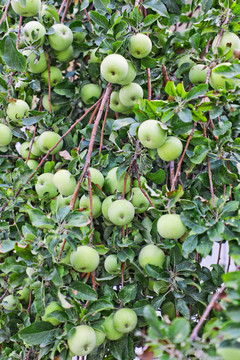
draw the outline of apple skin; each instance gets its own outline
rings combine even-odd
[[[108,216],[111,222],[116,225],[119,226],[123,226],[127,224],[133,220],[135,214],[135,210],[134,207],[131,202],[128,201],[124,199],[120,200],[117,200],[112,203],[109,207],[108,212]]]
[[[29,21],[24,27],[24,37],[27,44],[34,44],[43,45],[44,43],[46,31],[45,28],[40,22],[36,21]]]
[[[158,266],[158,267],[162,268],[165,260],[165,255],[163,251],[158,247],[155,245],[145,245],[141,250],[139,254],[139,258],[138,258],[140,266],[145,269],[145,267],[147,264],[152,265]]]
[[[118,82],[118,84],[123,86],[126,85],[127,85],[133,82],[136,76],[136,69],[130,60],[127,60],[128,64],[128,72],[126,76],[123,81]]]
[[[45,194],[48,194],[49,197],[52,198],[58,195],[58,191],[55,185],[54,186],[53,177],[54,175],[51,173],[43,173],[45,174],[41,174],[38,178],[37,184],[35,185],[35,189],[39,197],[39,198],[43,198]]]
[[[16,102],[10,102],[8,105],[7,109],[7,113],[8,117],[12,120],[16,120],[21,119],[27,116],[30,109],[28,105],[25,101],[21,100],[16,100]]]
[[[26,0],[26,2],[24,6],[20,0],[11,0],[11,5],[15,13],[21,16],[27,17],[31,17],[36,15],[39,11],[41,6],[41,0]]]
[[[123,335],[123,333],[116,330],[114,324],[114,314],[112,313],[111,315],[105,318],[105,321],[103,325],[105,329],[106,333],[106,336],[109,340],[114,341],[120,339]]]
[[[200,64],[196,64],[190,69],[189,74],[189,79],[191,83],[195,85],[203,83],[205,83],[208,71],[208,67],[207,69],[206,65]]]
[[[58,16],[57,15],[57,9],[52,5],[43,4],[40,13],[40,19],[42,23],[48,25],[46,26],[51,27],[54,23],[54,21],[58,22],[59,20]]]
[[[5,146],[9,145],[12,139],[12,131],[8,126],[4,124],[0,124],[0,146]]]
[[[161,307],[161,312],[162,316],[167,315],[168,315],[169,319],[172,320],[176,317],[176,313],[175,306],[173,302],[169,301],[170,302],[165,302]]]
[[[157,230],[161,237],[171,239],[178,239],[182,237],[185,233],[186,232],[186,228],[184,224],[183,224],[181,220],[180,215],[176,214],[165,214],[160,217],[157,223]]]
[[[60,170],[54,174],[53,180],[54,184],[57,188],[60,194],[64,196],[68,196],[73,194],[77,184],[75,179],[69,171],[64,169],[62,169]]]
[[[240,360],[240,345],[238,341],[234,342],[230,340],[224,340],[220,345],[220,346],[217,350],[217,354],[221,356],[223,360]]]
[[[50,111],[49,100],[48,95],[44,95],[42,99],[42,105],[45,110]],[[57,111],[61,108],[61,105],[53,105],[51,102],[51,108],[52,112]]]
[[[55,51],[55,53],[56,57],[59,62],[64,63],[70,62],[73,58],[73,55],[74,51],[72,46],[71,44],[68,48],[62,51]]]
[[[25,159],[27,159],[29,151],[30,146],[30,142],[25,142],[21,144],[20,151],[21,156]],[[36,157],[31,153],[30,152],[30,157],[28,158],[33,159]]]
[[[42,156],[43,154],[43,153],[40,148],[38,143],[39,137],[38,135],[37,137],[35,137],[31,151],[31,154],[37,157]]]
[[[61,138],[60,135],[54,132],[50,131],[45,131],[39,136],[38,143],[40,148],[42,152],[46,154],[60,139]],[[62,148],[63,144],[63,141],[61,141],[54,150],[51,151],[51,154],[55,154],[59,152]]]
[[[47,63],[45,53],[41,53],[39,57],[33,51],[29,50],[24,50],[23,53],[24,56],[27,56],[28,60],[28,71],[32,73],[36,74],[44,72],[47,68]]]
[[[166,138],[166,140],[157,150],[158,155],[162,160],[167,161],[171,161],[176,159],[181,155],[183,148],[183,146],[181,140],[176,137],[170,136]]]
[[[73,32],[73,41],[77,43],[82,43],[84,40],[86,36],[86,32],[82,31],[78,31],[80,32]]]
[[[51,66],[50,69],[50,83],[51,87],[55,86],[62,81],[62,73],[60,69],[54,66]],[[48,69],[46,69],[41,75],[42,78],[46,85],[48,85]]]
[[[124,106],[120,101],[119,96],[119,92],[115,91],[113,91],[110,96],[110,105],[109,105],[111,110],[115,112],[123,113],[125,111],[129,110],[129,107]]]
[[[70,260],[72,266],[76,271],[85,273],[89,273],[94,271],[98,267],[100,259],[99,256],[98,252],[96,250],[89,246],[81,245],[83,246],[78,246],[76,250],[71,253]]]
[[[112,254],[107,256],[104,262],[104,267],[106,271],[110,274],[119,274],[121,272],[121,268],[120,263],[118,260],[117,255]]]
[[[27,166],[30,168],[28,169],[35,170],[39,164],[36,160],[30,159],[29,159],[27,163]]]
[[[89,65],[91,63],[96,63],[100,64],[102,62],[100,57],[97,57],[96,55],[96,51],[99,49],[95,48],[97,49],[93,49],[91,52],[90,57],[88,61]]]
[[[98,347],[105,341],[106,335],[104,331],[102,331],[99,329],[94,328],[94,329],[96,336],[97,340],[96,345],[96,347]]]
[[[231,48],[231,58],[233,58],[234,52],[234,50],[236,50],[240,49],[240,38],[235,34],[231,32],[224,32],[221,38],[220,43],[218,47],[222,49],[223,53],[228,52]],[[217,36],[216,36],[212,44],[212,51],[214,52],[218,39],[219,39],[219,35]]]
[[[19,300],[24,301],[22,302],[28,303],[30,298],[30,289],[26,287],[22,289],[21,289],[17,292],[19,295]]]
[[[52,317],[48,315],[55,311],[61,311],[62,309],[62,308],[57,302],[53,301],[45,308],[45,312],[43,316],[42,315],[42,320],[45,321],[49,322],[54,326],[56,326],[60,324],[61,322],[57,319],[53,317]]]
[[[169,284],[166,283],[166,282],[159,280],[161,281],[155,281],[149,280],[148,287],[149,290],[154,292],[158,294],[159,296],[160,292],[162,294],[166,293],[169,288]]]
[[[102,61],[100,69],[102,77],[108,82],[111,83],[118,83],[124,80],[127,75],[128,71],[128,64],[126,59],[122,56],[118,54],[111,54],[106,57]]]
[[[89,84],[91,83],[87,84],[82,87],[80,95],[83,102],[87,105],[91,105],[95,103],[100,97],[102,92],[102,87],[96,84]]]
[[[152,43],[150,39],[147,35],[139,33],[135,35],[134,35],[130,38],[129,45],[129,50],[131,55],[136,58],[140,59],[145,57],[149,55],[152,49]]]
[[[18,306],[19,302],[18,298],[16,296],[12,295],[9,295],[5,297],[4,298],[2,302],[2,305],[5,310],[12,311]]]
[[[127,308],[123,308],[119,310],[114,314],[114,316],[113,321],[115,329],[119,332],[122,333],[129,333],[133,330],[134,330],[137,324],[138,320],[136,313],[131,309]]]
[[[79,356],[84,356],[90,354],[94,349],[96,347],[97,341],[96,333],[92,327],[87,325],[80,325],[74,328],[76,329],[75,333],[68,339],[68,343],[69,349],[74,355]]]
[[[104,199],[104,201],[102,203],[102,213],[105,219],[109,221],[110,221],[109,217],[108,216],[108,211],[109,207],[114,201],[114,195],[111,195]]]
[[[216,90],[222,89],[220,88],[226,89],[226,84],[228,83],[230,87],[231,88],[233,89],[236,85],[236,81],[233,79],[229,79],[220,74],[215,72],[216,71],[214,70],[223,65],[230,66],[231,66],[231,63],[222,63],[216,66],[212,69],[209,82],[212,88]]]
[[[63,24],[54,24],[51,29],[55,30],[54,31],[54,33],[50,35],[48,35],[48,39],[51,47],[55,50],[58,51],[62,51],[66,49],[72,44],[73,40],[73,34],[70,28]]]
[[[193,60],[190,57],[190,55],[185,55],[183,56],[179,59],[177,64],[178,68],[180,68],[182,64],[189,63],[191,67],[192,66],[195,64]]]
[[[118,181],[117,174],[118,167],[115,167],[109,171],[105,179],[104,186],[105,191],[111,194],[114,194],[116,190],[120,192],[123,192],[124,184],[126,173],[125,171],[121,176],[119,180]],[[130,176],[128,174],[126,185],[126,192],[127,194],[130,190],[130,186],[131,182]]]
[[[57,212],[60,208],[64,207],[69,206],[72,199],[72,198],[71,194],[70,196],[63,196],[60,194],[59,194],[56,199],[57,205],[56,204],[57,208]],[[79,205],[79,199],[77,198],[74,208],[75,209],[77,209]]]
[[[104,184],[104,177],[100,171],[94,168],[90,167],[89,168],[91,178],[91,182],[92,184],[96,184],[98,185],[102,188]],[[86,176],[83,180],[81,185],[87,192],[88,190],[88,176]]]
[[[148,200],[142,192],[140,188],[138,187],[133,187],[132,190],[132,196],[131,201],[130,198],[130,193],[128,193],[126,198],[129,200],[130,200],[133,205],[135,209],[135,212],[136,214],[145,212],[148,208],[150,205],[149,201]]]
[[[126,106],[127,107],[133,107],[139,100],[139,99],[143,97],[143,90],[141,86],[139,84],[135,83],[132,83],[122,87],[119,92],[119,98],[122,104]]]
[[[167,137],[167,131],[163,129],[162,128],[160,122],[156,120],[148,119],[150,120],[146,120],[140,124],[138,131],[138,138],[142,145],[150,149],[160,148],[159,147],[166,141]]]
[[[95,194],[92,194],[92,205],[93,215],[92,213],[93,218],[96,218],[101,215],[101,201],[99,197]],[[85,214],[86,213],[89,217],[90,215],[90,197],[86,195],[84,195],[80,198],[80,202],[79,204],[80,208],[86,208]]]

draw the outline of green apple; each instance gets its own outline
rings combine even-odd
[[[77,32],[73,32],[73,41],[78,43],[82,43],[84,40],[86,36],[86,32],[84,31],[79,31]]]
[[[195,64],[193,60],[192,60],[190,55],[183,55],[178,61],[177,65],[179,69],[183,64],[187,63],[191,66],[193,66]]]
[[[165,214],[160,217],[157,223],[157,230],[161,237],[171,239],[178,239],[182,237],[185,233],[186,232],[186,228],[182,221],[179,214]]]
[[[43,52],[37,55],[34,51],[30,50],[24,50],[23,53],[24,56],[27,56],[28,60],[28,71],[33,73],[36,74],[44,72],[47,68],[47,62],[45,53]]]
[[[80,325],[76,327],[75,328],[75,333],[68,339],[68,343],[69,349],[74,355],[79,356],[84,356],[90,354],[94,349],[96,347],[97,341],[96,333],[92,327],[87,325]]]
[[[62,73],[60,69],[54,66],[51,66],[50,69],[50,83],[51,87],[55,86],[62,81]],[[48,69],[46,69],[41,75],[42,78],[46,85],[48,85],[49,74],[48,73]]]
[[[163,281],[157,281],[149,280],[148,285],[148,289],[158,294],[163,294],[167,292],[169,288],[169,284]]]
[[[130,40],[129,41],[129,50],[131,55],[136,58],[141,59],[149,55],[152,49],[152,43],[150,39],[147,35],[139,33],[138,34],[131,36]]]
[[[48,39],[51,47],[55,50],[58,51],[62,51],[66,49],[72,44],[73,40],[73,34],[70,28],[63,24],[54,24],[50,30],[50,31],[54,31],[52,34],[48,35]]]
[[[29,153],[30,143],[31,142],[25,142],[21,144],[20,151],[21,156],[25,159],[27,159]],[[28,158],[33,159],[36,157],[31,153],[30,152],[30,157]]]
[[[119,274],[121,272],[121,268],[120,263],[118,260],[117,255],[112,254],[108,256],[107,256],[104,262],[104,267],[106,271],[110,274]]]
[[[73,194],[75,190],[77,184],[75,179],[69,171],[64,169],[62,169],[55,173],[53,179],[54,184],[57,188],[60,194],[64,196],[68,196]]]
[[[239,50],[240,48],[240,38],[235,34],[231,32],[224,32],[221,38],[220,42],[218,46],[222,50],[224,54],[230,50],[231,56],[231,58],[233,58],[234,52],[234,50]],[[214,52],[217,43],[220,35],[217,35],[214,40],[212,44],[212,51]]]
[[[133,187],[132,190],[132,196],[130,200],[130,193],[127,194],[127,198],[133,205],[135,209],[135,213],[141,213],[145,212],[148,208],[150,204],[148,200],[139,187]]]
[[[12,131],[8,126],[4,124],[0,124],[0,146],[5,146],[9,145],[12,139]]]
[[[96,347],[98,347],[105,341],[106,335],[104,331],[104,327],[101,331],[101,329],[98,329],[94,328],[94,329],[96,336],[97,340]]]
[[[181,140],[176,137],[170,136],[166,138],[166,140],[157,150],[158,155],[162,160],[167,161],[171,161],[176,159],[181,155],[183,148],[183,146]]]
[[[131,84],[124,86],[120,89],[119,94],[119,98],[122,104],[126,106],[127,107],[133,107],[139,100],[139,99],[143,97],[143,90],[141,86],[139,84],[135,83],[131,83]]]
[[[140,266],[145,269],[145,267],[147,264],[152,265],[158,266],[158,267],[162,268],[165,260],[165,255],[163,251],[158,247],[155,245],[145,245],[141,250],[139,254],[139,258],[138,258]]]
[[[114,316],[113,312],[110,316],[106,317],[103,325],[104,327],[106,332],[106,336],[109,340],[114,341],[120,339],[123,335],[123,333],[116,330],[115,326],[114,325]]]
[[[55,53],[56,55],[56,59],[57,58],[59,62],[65,63],[66,62],[70,62],[73,58],[74,51],[72,45],[70,45],[67,49],[60,51],[56,51]]]
[[[81,88],[81,92],[80,95],[83,102],[87,105],[91,105],[95,103],[100,97],[102,92],[102,89],[100,85],[94,84],[88,83],[90,84],[86,84]]]
[[[4,298],[2,302],[2,305],[5,310],[12,311],[18,306],[19,302],[18,298],[16,296],[12,295],[9,295],[5,297]]]
[[[89,166],[89,170],[91,179],[91,183],[97,185],[99,185],[101,189],[102,188],[104,184],[104,177],[100,171],[94,168],[90,167]],[[88,176],[86,176],[83,180],[81,185],[84,189],[88,191]]]
[[[54,186],[53,177],[54,175],[51,173],[44,173],[39,176],[37,182],[35,186],[35,189],[39,197],[39,198],[43,198],[45,195],[46,194],[51,198],[55,197],[58,193],[58,191],[55,185]]]
[[[98,267],[100,259],[99,256],[98,252],[96,250],[89,246],[82,245],[77,247],[76,251],[72,251],[70,258],[71,264],[74,269],[79,272],[88,273],[93,272]]]
[[[159,148],[165,141],[167,137],[167,131],[163,129],[160,122],[156,120],[148,119],[150,120],[146,120],[140,124],[138,131],[138,138],[142,145],[150,149],[152,149]]]
[[[221,356],[223,360],[240,360],[240,345],[239,341],[230,340],[226,340],[221,343],[219,348],[217,350],[217,354]]]
[[[93,215],[92,213],[93,218],[96,218],[101,215],[101,201],[99,197],[95,194],[92,194],[92,207]],[[89,217],[90,215],[90,197],[86,195],[83,195],[80,199],[80,200],[79,204],[80,208],[86,208],[85,214],[86,213]]]
[[[54,132],[50,131],[45,131],[39,136],[38,143],[40,148],[42,152],[46,154],[52,147],[56,145],[56,143],[60,140],[61,136],[58,134]],[[59,152],[62,148],[63,144],[63,141],[61,141],[54,150],[51,151],[51,154],[55,154]]]
[[[44,43],[46,31],[45,28],[40,22],[36,21],[29,21],[24,27],[24,38],[27,44],[33,44],[37,43],[39,45],[43,45]]]
[[[144,187],[147,182],[146,178],[142,176],[140,176],[140,181],[141,187]],[[138,179],[134,179],[133,183],[133,187],[139,187]]]
[[[189,79],[191,83],[195,85],[203,83],[205,83],[208,71],[208,69],[206,66],[206,65],[201,64],[197,64],[192,67],[191,68],[189,72]]]
[[[110,221],[109,217],[108,216],[108,212],[109,206],[113,203],[114,199],[114,195],[111,195],[104,199],[104,201],[102,203],[102,213],[105,219],[109,221]]]
[[[226,78],[222,75],[214,71],[223,65],[227,66],[231,66],[233,64],[229,63],[222,63],[216,66],[212,69],[209,82],[213,89],[217,90],[222,89],[220,88],[226,89],[228,83],[229,88],[231,88],[231,89],[235,88],[237,81],[233,79]]]
[[[130,108],[123,105],[120,101],[119,96],[119,92],[115,91],[113,91],[110,96],[110,105],[109,105],[111,110],[115,112],[123,113],[125,111],[129,110]]]
[[[120,192],[123,192],[126,173],[125,171],[121,174],[120,179],[117,175],[117,173],[118,167],[115,167],[109,171],[105,179],[104,185],[105,191],[111,194],[114,194],[116,190]],[[126,192],[127,194],[130,190],[130,186],[131,182],[130,176],[128,175],[126,183]]]
[[[90,54],[90,57],[88,61],[89,65],[91,63],[99,63],[100,65],[101,61],[101,58],[96,56],[96,53],[98,49],[96,48],[97,49],[93,49]]]
[[[124,199],[120,199],[122,200],[117,200],[113,202],[112,203],[109,207],[108,212],[108,216],[111,222],[116,225],[119,226],[123,226],[127,224],[133,220],[135,214],[135,210],[134,207],[131,202],[128,201]]]
[[[58,22],[59,21],[59,17],[57,13],[57,10],[53,5],[43,4],[40,13],[40,20],[49,27],[51,27],[54,23],[54,21]]]
[[[30,159],[29,159],[27,163],[27,165],[31,170],[35,170],[39,164],[36,160]]]
[[[49,101],[49,97],[47,94],[43,96],[42,101],[42,105],[45,110],[50,111]],[[54,113],[54,111],[58,111],[61,107],[61,105],[55,105],[51,103],[51,109]]]
[[[40,148],[38,143],[39,137],[38,135],[37,137],[35,137],[32,147],[31,152],[31,154],[37,157],[38,157],[43,155],[43,153]]]
[[[111,54],[104,58],[101,64],[100,70],[102,76],[107,82],[112,83],[118,83],[124,80],[127,75],[128,71],[128,63],[126,59],[122,56],[118,54]]]
[[[61,208],[64,207],[69,206],[71,202],[72,198],[71,194],[70,196],[63,196],[60,194],[59,194],[56,199],[56,203],[57,211]],[[77,209],[79,205],[79,198],[77,198],[74,209]],[[53,201],[55,201],[54,199]]]
[[[138,319],[136,314],[133,309],[127,308],[123,308],[119,310],[114,314],[113,323],[116,330],[121,333],[128,333],[135,329],[136,325],[137,325]]]
[[[16,14],[21,15],[19,16],[30,17],[34,16],[39,12],[41,5],[41,0],[26,0],[23,2],[20,0],[11,0],[11,4],[12,8]]]
[[[233,190],[234,200],[239,201],[240,201],[240,184],[237,185],[237,186],[233,188]]]
[[[136,76],[136,69],[130,60],[127,60],[128,64],[128,72],[126,76],[123,81],[118,82],[118,84],[123,86],[126,85],[127,85],[133,82]]]
[[[60,321],[54,317],[49,315],[55,311],[62,311],[62,307],[57,302],[53,301],[45,308],[45,312],[43,316],[42,315],[42,320],[45,321],[49,322],[54,326],[56,326],[60,324]]]
[[[176,317],[176,313],[175,306],[173,302],[169,301],[170,302],[165,302],[161,307],[161,312],[162,316],[168,315],[169,319],[172,320]]]
[[[13,102],[8,103],[7,112],[8,117],[12,120],[16,120],[24,118],[28,116],[28,113],[30,109],[28,105],[25,101],[21,100],[17,100]]]

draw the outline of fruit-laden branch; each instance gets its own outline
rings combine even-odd
[[[0,20],[0,25],[1,27],[2,23],[4,20],[6,18],[9,6],[10,6],[11,0],[8,0],[7,4],[6,5],[5,10],[3,14],[1,19]]]
[[[24,184],[22,185],[12,198],[11,200],[13,200],[20,194],[24,187],[33,177],[36,173],[37,171],[47,159],[50,154],[58,145],[72,130],[75,126],[87,116],[87,114],[93,110],[95,106],[97,106],[101,100],[100,98],[97,102],[88,109],[86,111],[80,118],[76,120],[76,121],[62,136],[57,142],[47,153],[42,159],[34,171]],[[0,210],[0,213],[2,213],[8,205],[9,203],[9,201],[8,200]]]
[[[49,106],[49,110],[50,114],[52,112],[51,101],[51,86],[50,71],[50,67],[49,56],[47,52],[45,52],[46,59],[47,63],[48,73],[48,96]]]
[[[18,50],[20,42],[20,37],[22,22],[23,18],[24,17],[20,16],[19,23],[18,32],[17,39],[17,43],[16,46]]]
[[[37,125],[36,123],[34,130],[33,136],[30,143],[28,155],[26,159],[25,164],[27,164],[31,154],[32,149],[36,134],[37,126]]]
[[[171,189],[171,191],[173,191],[179,174],[184,157],[188,148],[190,142],[192,138],[197,124],[195,123],[194,122],[194,126],[187,140],[187,141],[186,145],[182,154],[179,162],[177,167],[175,177],[174,177]]]
[[[95,140],[96,135],[99,123],[100,122],[105,105],[110,95],[112,90],[111,83],[109,83],[102,99],[100,107],[95,120],[92,132],[87,154],[86,159],[86,160],[82,173],[78,182],[71,201],[70,205],[73,210],[75,205],[77,199],[78,193],[83,179],[86,175],[91,161],[91,157]]]

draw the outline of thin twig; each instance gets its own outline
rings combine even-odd
[[[217,264],[219,264],[221,256],[222,244],[222,240],[219,245],[219,249],[218,254]]]
[[[147,72],[148,84],[148,100],[151,100],[152,95],[151,84],[151,72],[149,68],[147,68]]]
[[[5,7],[6,5],[5,10],[0,20],[0,25],[1,27],[2,23],[6,17],[8,11],[9,5],[10,7],[11,0],[8,0],[7,5],[6,3]]]
[[[166,85],[169,80],[169,78],[167,72],[166,66],[163,64],[162,63],[162,68],[163,78],[164,86],[166,86]]]
[[[0,298],[0,303],[2,301],[7,294],[8,293],[8,289],[6,289],[4,293]]]
[[[27,355],[26,360],[29,360],[30,359],[30,355],[32,350],[32,348],[30,348]]]
[[[94,29],[89,15],[87,10],[85,8],[84,10],[85,14],[88,20],[91,30],[92,34],[94,31]],[[82,4],[82,0],[80,0],[81,5]]]
[[[58,259],[58,263],[61,259],[62,253],[64,249],[66,242],[66,238],[65,240],[64,238],[63,243],[61,247]]]
[[[91,175],[89,170],[89,168],[87,172],[88,182],[88,189],[90,204],[90,229],[92,230],[93,228],[93,205],[92,192]],[[92,231],[90,237],[90,242],[92,245],[93,237],[93,231]]]
[[[175,190],[174,177],[174,160],[172,161],[170,161],[170,184],[172,191]]]
[[[71,0],[68,0],[63,14],[61,21],[61,23],[64,23],[65,18],[67,14],[68,10]]]
[[[107,118],[109,110],[110,101],[110,97],[109,96],[107,103],[106,110],[103,123],[101,131],[101,138],[99,150],[99,155],[101,154],[103,143],[104,131]]]
[[[63,0],[63,1],[60,8],[58,12],[59,17],[60,16],[63,9],[67,0]]]
[[[21,30],[22,22],[23,17],[21,16],[20,15],[19,24],[18,32],[17,39],[17,45],[16,43],[17,50],[19,48],[20,40],[20,34]]]

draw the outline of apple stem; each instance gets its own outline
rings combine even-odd
[[[148,85],[148,100],[150,101],[152,96],[151,83],[151,72],[149,68],[147,68],[146,72],[147,70]]]
[[[92,34],[94,31],[94,29],[89,15],[87,9],[84,9],[85,14],[88,20],[91,30]],[[81,5],[82,4],[82,0],[80,0]]]
[[[45,52],[46,60],[47,60],[48,74],[48,94],[49,108],[49,112],[52,113],[51,100],[51,87],[50,72],[50,67],[49,56],[47,52]]]
[[[19,24],[18,32],[17,39],[17,45],[16,43],[17,50],[19,48],[20,40],[20,34],[21,30],[22,22],[23,17],[21,16],[20,15]]]
[[[109,96],[107,103],[106,110],[104,118],[103,125],[101,131],[101,138],[99,150],[99,155],[101,154],[103,143],[104,131],[107,118],[107,117],[109,110],[110,101],[110,97]]]
[[[27,164],[30,157],[31,152],[33,145],[36,134],[37,126],[37,124],[35,124],[35,126],[33,136],[30,143],[28,155],[26,159],[25,164]]]
[[[0,26],[1,26],[5,18],[6,18],[9,6],[10,6],[11,0],[8,0],[7,4],[6,5],[5,10],[0,20]]]
[[[67,13],[71,0],[68,0],[63,14],[61,21],[61,23],[64,23],[65,18],[67,14]]]

